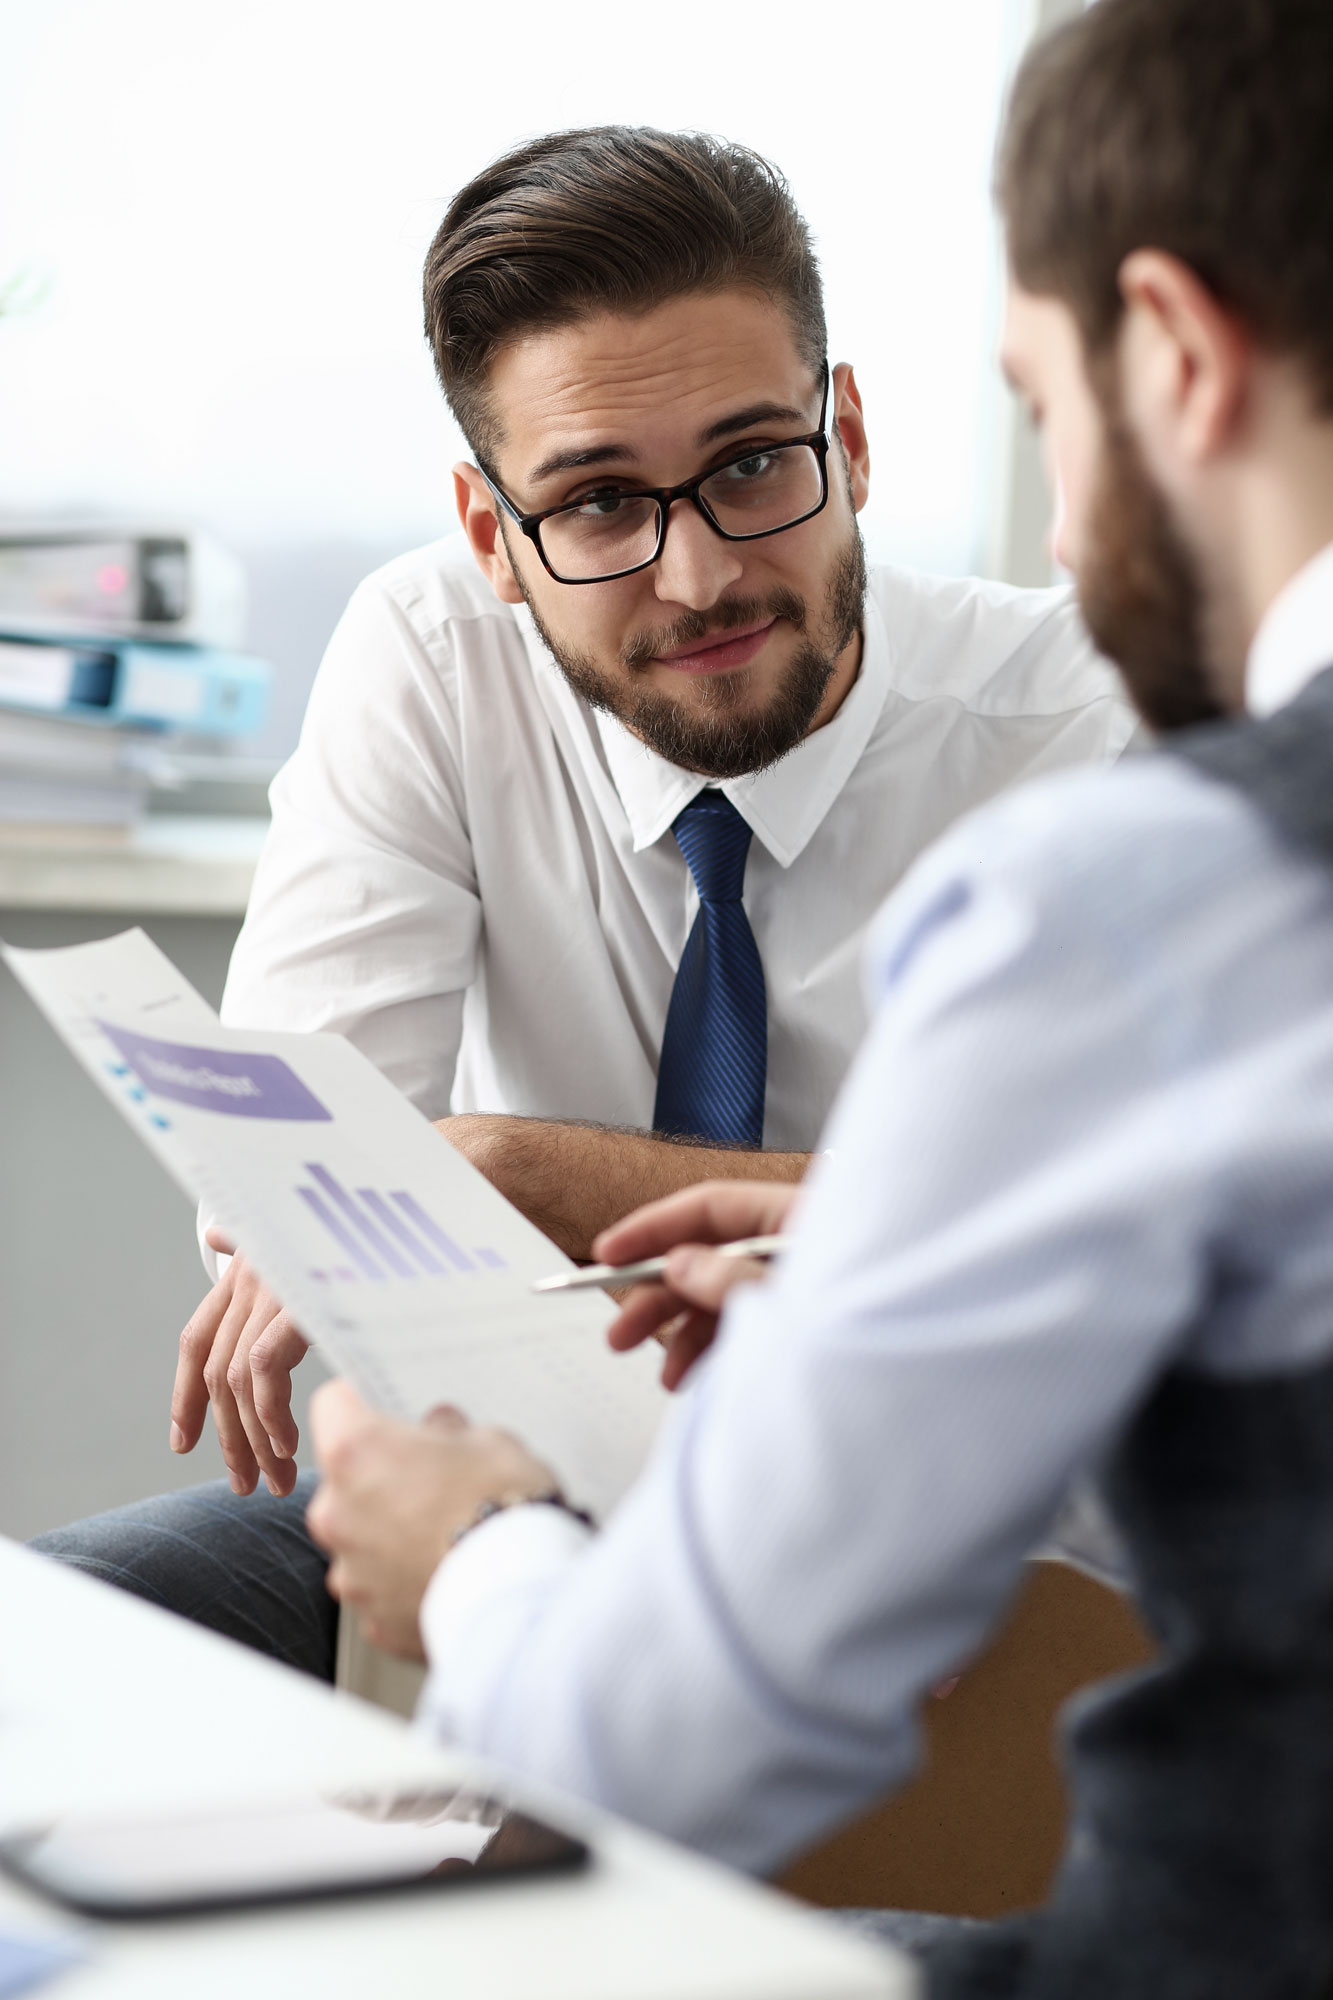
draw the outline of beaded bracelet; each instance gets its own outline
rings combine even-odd
[[[556,1488],[544,1493],[533,1494],[522,1491],[515,1491],[480,1502],[471,1515],[451,1536],[451,1546],[455,1545],[471,1532],[499,1513],[516,1506],[537,1505],[554,1507],[594,1531],[598,1524],[589,1512],[575,1506]]]

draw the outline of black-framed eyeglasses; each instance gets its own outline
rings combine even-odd
[[[534,545],[547,573],[564,584],[582,584],[614,580],[650,566],[662,556],[672,504],[683,499],[692,503],[716,533],[727,541],[744,542],[776,535],[819,514],[828,500],[827,457],[831,441],[825,424],[832,371],[824,361],[822,398],[817,431],[744,451],[677,486],[663,489],[625,489],[607,483],[555,508],[524,514],[503,491],[483,465],[479,467],[492,495]]]

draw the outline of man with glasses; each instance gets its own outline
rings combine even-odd
[[[431,1656],[426,1711],[453,1742],[755,1871],[768,1871],[910,1772],[921,1755],[921,1703],[998,1621],[1027,1555],[1080,1477],[1099,1485],[1160,1656],[1079,1698],[1060,1732],[1071,1832],[1047,1905],[991,1924],[879,1911],[861,1920],[923,1954],[922,2000],[1326,2000],[1333,1991],[1333,1537],[1333,259],[1333,10],[1326,0],[1097,0],[1030,53],[1012,93],[997,175],[1011,276],[1004,365],[1041,424],[1064,498],[1059,543],[1089,620],[1163,744],[1113,772],[1067,772],[972,817],[911,871],[871,933],[875,1015],[797,1215],[773,1184],[687,1190],[607,1234],[596,1250],[616,1263],[672,1249],[667,1284],[637,1288],[621,1317],[622,1345],[692,1309],[691,1354],[717,1339],[647,1474],[599,1536],[548,1504],[552,1479],[512,1438],[452,1421],[410,1428],[361,1410],[346,1384],[325,1385],[312,1417],[329,1476],[310,1518],[336,1555],[331,1582],[389,1644]],[[702,1246],[792,1225],[793,1244],[765,1281]]]
[[[533,544],[547,572],[558,582],[581,584],[613,581],[657,562],[662,557],[672,505],[679,500],[689,500],[724,540],[754,541],[802,524],[823,509],[828,497],[827,462],[830,441],[825,425],[832,371],[825,360],[818,426],[814,432],[749,451],[672,488],[625,489],[603,486],[578,499],[531,514],[522,513],[483,466],[483,476],[494,498]]]
[[[777,172],[744,148],[697,136],[610,127],[544,137],[496,162],[456,196],[431,248],[425,274],[426,328],[445,394],[475,457],[454,471],[464,543],[408,554],[358,589],[321,665],[298,751],[273,787],[273,825],[222,1008],[232,1024],[340,1031],[358,1044],[520,1208],[575,1257],[631,1207],[709,1177],[799,1179],[867,1019],[857,964],[866,922],[921,849],[963,812],[1030,774],[1118,756],[1135,726],[1112,673],[1091,650],[1067,595],[867,570],[855,516],[868,496],[870,450],[852,369],[829,365],[820,279],[806,228]],[[192,1449],[211,1402],[235,1497],[208,1487],[44,1538],[43,1546],[323,1673],[330,1670],[333,1625],[319,1555],[303,1532],[289,1382],[305,1340],[238,1257],[185,1329],[173,1405],[173,1449]],[[281,1581],[255,1582],[280,1546]],[[256,1561],[237,1585],[239,1541]]]

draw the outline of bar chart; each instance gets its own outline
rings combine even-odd
[[[334,1283],[385,1282],[454,1275],[476,1275],[508,1269],[505,1257],[489,1246],[464,1247],[439,1224],[408,1189],[382,1192],[373,1188],[346,1189],[327,1165],[309,1160],[304,1163],[311,1183],[298,1185],[293,1191],[320,1225],[337,1258],[311,1272],[316,1281]]]

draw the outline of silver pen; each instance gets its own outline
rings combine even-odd
[[[621,1285],[661,1278],[666,1271],[667,1257],[663,1255],[624,1265],[594,1265],[535,1281],[530,1288],[537,1293],[550,1293],[614,1285]],[[785,1249],[790,1239],[782,1235],[768,1235],[742,1239],[708,1247],[724,1258],[733,1259],[755,1258],[768,1259]]]

